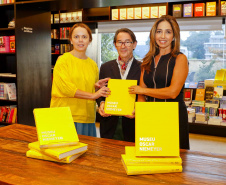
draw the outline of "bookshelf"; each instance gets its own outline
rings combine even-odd
[[[0,20],[0,36],[4,36],[15,35],[16,51],[15,53],[0,53],[0,73],[11,73],[16,74],[16,77],[0,77],[0,82],[12,83],[12,82],[16,84],[17,92],[17,101],[4,100],[0,100],[0,106],[17,105],[17,123],[34,126],[34,122],[33,109],[40,107],[48,107],[50,102],[51,84],[51,53],[50,49],[51,45],[50,29],[51,31],[50,22],[50,1],[43,0],[35,1],[28,1],[15,0],[14,3],[0,5],[0,16],[2,17]],[[8,28],[8,23],[14,18],[15,20],[15,28]],[[0,125],[5,125],[8,123],[0,122]]]

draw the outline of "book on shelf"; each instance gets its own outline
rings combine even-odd
[[[182,160],[179,156],[175,157],[136,157],[135,152],[135,147],[133,146],[125,146],[125,154],[122,154],[121,157],[123,158],[124,162],[127,166],[157,166],[162,165],[164,166],[177,165],[177,166],[182,164]]]
[[[60,20],[59,14],[54,14],[54,24],[59,23],[59,18]]]
[[[133,175],[148,174],[165,173],[169,173],[182,172],[182,168],[181,164],[180,166],[173,166],[175,165],[167,166],[132,166],[126,165],[124,159],[122,158],[121,160],[124,168],[125,168],[127,175]]]
[[[111,14],[112,12],[112,20],[119,20],[119,9],[112,9]]]
[[[213,99],[222,99],[223,95],[223,87],[214,87],[214,90]]]
[[[196,89],[196,91],[195,100],[200,101],[204,101],[205,93],[205,89]]]
[[[134,8],[127,8],[127,19],[134,19]]]
[[[150,7],[142,7],[142,19],[146,19],[150,18]]]
[[[159,13],[158,17],[162,17],[160,16],[165,15],[168,13],[166,13],[167,11],[166,10],[166,6],[161,6],[157,7],[159,8]]]
[[[178,106],[178,102],[135,102],[135,110],[136,114],[135,121],[135,140],[136,156],[179,156],[179,123]]]
[[[213,99],[214,89],[214,87],[210,87],[208,85],[205,89],[205,98],[206,100],[210,100]]]
[[[134,94],[129,94],[128,88],[131,86],[137,85],[137,80],[130,80],[114,79],[110,79],[108,82],[108,88],[110,89],[111,93],[105,100],[105,105],[104,109],[107,114],[118,115],[132,115],[133,110],[134,112],[134,107],[136,95]]]
[[[190,4],[183,4],[183,17],[193,17],[193,3],[188,3]]]
[[[16,74],[8,73],[0,73],[0,77],[16,77]]]
[[[198,84],[197,82],[189,82],[188,88],[197,88]]]
[[[4,100],[8,99],[8,95],[6,87],[6,83],[2,82],[0,82],[0,99],[4,99]]]
[[[187,106],[188,106],[192,103],[192,99],[193,89],[184,89],[184,101],[186,105]]]
[[[221,16],[226,15],[226,1],[221,1]]]
[[[151,15],[150,18],[158,18],[159,13],[158,12],[159,10],[158,6],[152,6],[151,9],[151,13],[150,11]]]
[[[44,160],[57,162],[62,163],[70,163],[85,153],[88,150],[79,153],[77,154],[71,155],[67,157],[60,160],[54,158],[44,154],[36,150],[32,149],[31,149],[27,151],[26,154],[27,157],[32,158]]]
[[[194,16],[196,17],[205,16],[205,3],[195,3],[194,6]]]
[[[206,16],[216,16],[216,2],[206,2]]]
[[[9,52],[14,53],[15,53],[15,35],[11,35],[13,36],[9,36]]]
[[[134,19],[141,19],[142,17],[142,11],[141,7],[137,7],[135,8],[134,9]]]
[[[182,11],[183,13],[182,8],[182,4],[174,4],[173,7],[173,16],[176,17],[182,17]]]
[[[40,148],[40,146],[38,141],[36,141],[28,144],[28,148],[31,149],[36,150],[42,153],[43,154],[47,155],[58,160],[60,160],[69,156],[77,154],[85,151],[88,150],[88,144],[82,143],[81,142],[77,143],[77,145],[72,146],[68,146],[53,148]]]
[[[8,96],[8,99],[11,100],[16,100],[16,87],[15,83],[6,83],[6,88]]]
[[[71,111],[69,107],[57,107],[55,108],[37,108],[33,110],[36,125],[38,138],[40,146],[40,148],[56,147],[63,146],[71,145],[75,145],[79,143],[79,139],[77,133],[72,116]]]
[[[203,81],[199,81],[197,87],[199,89],[205,89],[205,82]]]
[[[6,53],[10,51],[10,50],[9,47],[10,49],[9,42],[9,36],[0,36],[0,53]]]
[[[126,8],[123,8],[119,9],[119,16],[120,20],[126,20],[127,18],[127,12]]]

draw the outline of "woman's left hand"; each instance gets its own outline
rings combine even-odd
[[[144,88],[143,88],[139,86],[133,86],[129,87],[129,93],[132,94],[144,94]]]
[[[99,88],[97,89],[104,87],[102,86],[106,86],[108,81],[110,78],[106,78],[102,79],[95,83],[95,87],[96,89]]]

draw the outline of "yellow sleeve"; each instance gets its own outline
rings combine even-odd
[[[99,78],[99,70],[97,64],[96,67],[96,77],[95,82],[98,82]]]
[[[75,94],[77,90],[76,84],[72,83],[70,76],[70,75],[67,62],[67,57],[66,57],[63,56],[58,59],[54,68],[53,75],[52,95],[54,97],[74,97]]]

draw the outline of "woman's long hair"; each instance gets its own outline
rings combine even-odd
[[[171,44],[171,55],[175,57],[176,55],[176,53],[180,52],[180,29],[178,24],[176,20],[173,16],[167,15],[163,15],[155,22],[150,32],[150,47],[149,51],[145,56],[142,63],[141,68],[148,72],[152,71],[151,70],[150,67],[152,60],[152,58],[158,54],[159,54],[159,47],[156,42],[155,40],[155,36],[157,28],[160,22],[167,21],[171,26],[173,31],[174,37],[174,38]]]

